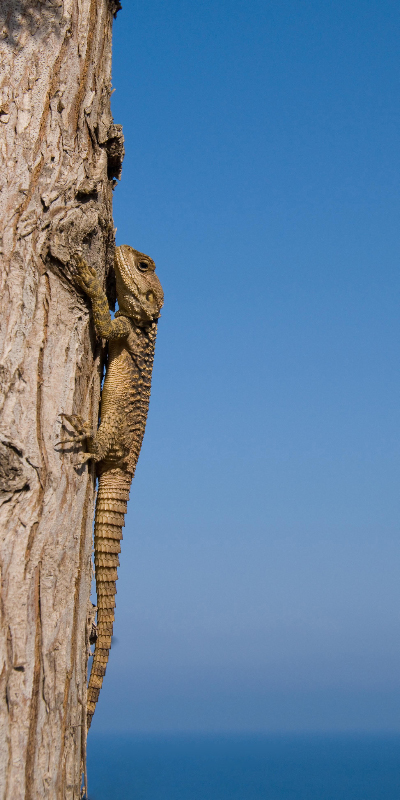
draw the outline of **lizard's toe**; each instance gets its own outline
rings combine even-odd
[[[63,420],[65,419],[74,430],[85,438],[91,435],[91,429],[88,423],[79,415],[68,415],[63,413],[59,415]],[[63,426],[65,426],[63,421]]]
[[[86,463],[91,459],[93,458],[93,454],[91,453],[80,453],[77,458],[77,462],[80,466]]]

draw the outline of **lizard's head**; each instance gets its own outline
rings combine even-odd
[[[163,291],[158,278],[155,274],[155,264],[152,259],[127,245],[123,245],[116,248],[115,255],[115,267],[118,305],[121,312],[135,321],[138,325],[145,325],[159,317],[164,298]]]

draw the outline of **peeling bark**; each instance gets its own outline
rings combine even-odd
[[[60,446],[60,413],[77,413],[97,425],[103,355],[102,342],[96,342],[86,300],[73,283],[69,266],[72,253],[80,249],[106,284],[111,304],[114,296],[113,278],[114,232],[112,216],[112,187],[121,170],[123,147],[122,129],[114,123],[110,112],[112,19],[120,4],[109,0],[2,0],[0,15],[0,53],[2,68],[0,91],[0,149],[1,167],[0,220],[1,283],[0,354],[0,557],[1,580],[0,625],[0,798],[7,800],[79,799],[82,769],[85,763],[87,658],[92,618],[90,601],[92,529],[95,477],[93,467],[79,467],[74,450]]]

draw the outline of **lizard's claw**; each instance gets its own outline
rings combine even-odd
[[[63,413],[59,415],[62,420],[62,426],[65,427],[64,418],[74,430],[69,433],[68,438],[62,438],[56,445],[69,444],[75,445],[92,438],[92,433],[90,425],[86,422],[78,415],[68,415]],[[91,457],[91,454],[81,454],[86,456]]]
[[[94,457],[92,453],[80,453],[77,457],[77,463],[81,465],[82,465],[88,462],[88,461]]]
[[[62,413],[59,415],[62,420],[65,419],[74,430],[77,433],[87,438],[91,435],[91,428],[88,422],[84,421],[80,415],[69,415]],[[62,422],[64,428],[66,423]]]

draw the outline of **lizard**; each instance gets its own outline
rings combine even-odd
[[[96,333],[100,337],[108,341],[108,357],[100,404],[100,424],[94,436],[91,427],[81,416],[62,414],[62,424],[66,428],[65,420],[73,430],[59,443],[87,444],[87,451],[78,454],[78,463],[83,464],[93,459],[96,464],[98,487],[95,511],[94,536],[94,556],[97,602],[97,637],[87,692],[87,729],[91,723],[107,666],[113,630],[117,573],[124,521],[131,484],[135,472],[144,434],[149,404],[154,353],[158,321],[164,297],[162,287],[156,274],[154,260],[127,245],[116,247],[114,265],[119,309],[112,320],[107,298],[95,270],[79,255],[74,256],[73,274],[78,285],[90,299]]]

